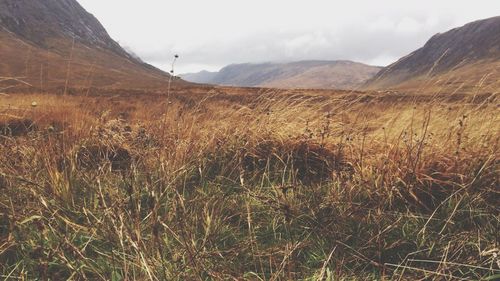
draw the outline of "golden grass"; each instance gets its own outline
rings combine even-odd
[[[0,272],[2,278],[56,280],[66,279],[85,280],[267,280],[436,279],[494,279],[500,273],[498,256],[498,152],[500,125],[496,95],[471,101],[470,97],[449,100],[405,98],[348,93],[334,95],[266,90],[253,94],[222,88],[205,92],[173,93],[171,105],[163,95],[136,95],[66,96],[27,94],[0,96],[0,222]],[[16,120],[29,120],[31,126],[14,135]]]

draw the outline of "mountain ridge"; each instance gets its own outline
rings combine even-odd
[[[0,25],[25,40],[44,47],[50,47],[47,39],[56,38],[72,38],[81,43],[92,46],[98,46],[110,50],[131,59],[134,58],[129,54],[115,41],[111,38],[105,29],[95,17],[84,9],[77,1],[71,0],[2,0],[0,3]]]
[[[344,60],[337,60],[333,61],[323,60],[305,60],[301,61],[230,64],[217,72],[202,71],[197,73],[182,74],[181,77],[189,81],[199,83],[224,85],[229,86],[254,87],[299,88],[354,89],[358,87],[378,72],[382,68],[375,66],[371,66],[360,63]]]
[[[500,16],[491,18],[475,21],[442,33],[434,34],[422,47],[407,55],[385,68],[366,83],[366,89],[401,88],[412,88],[424,81],[433,81],[442,87],[448,87],[444,84],[457,86],[461,83],[468,89],[472,88],[471,84],[479,82],[485,76],[489,75],[491,79],[487,81],[487,85],[495,83],[495,79],[499,77],[500,45]]]
[[[111,37],[99,21],[82,7],[76,0],[0,0],[0,76],[7,77],[19,77],[32,87],[41,89],[66,87],[135,88],[161,89],[168,87],[169,74],[153,66],[130,54],[115,41]],[[178,79],[174,79],[173,86],[186,86],[188,83]],[[0,85],[0,89],[5,88]]]

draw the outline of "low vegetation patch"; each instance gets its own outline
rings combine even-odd
[[[50,101],[39,105],[36,112],[26,110],[19,123],[35,129],[13,130],[12,121],[3,123],[0,148],[0,274],[4,279],[51,280],[438,280],[495,280],[500,276],[499,215],[499,117],[494,103],[472,104],[462,100],[452,102],[428,101],[421,103],[368,100],[364,98],[321,97],[265,92],[241,100],[224,93],[177,98],[173,94],[172,103],[166,103],[163,96],[144,96],[139,99],[112,97],[86,97],[84,106],[80,97],[26,96],[8,96],[9,102],[21,108],[25,99]],[[2,114],[20,114],[3,110]]]

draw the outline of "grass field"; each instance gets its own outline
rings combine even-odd
[[[399,96],[390,94],[336,93],[259,90],[205,88],[191,93],[173,93],[171,97],[156,94],[91,92],[80,95],[18,94],[0,95],[0,276],[8,280],[446,280],[496,280],[500,278],[499,145],[500,119],[497,94],[479,96]]]

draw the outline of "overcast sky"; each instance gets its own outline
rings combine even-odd
[[[179,54],[180,58],[176,64],[176,73],[194,72],[204,69],[214,71],[232,63],[306,60],[310,59],[329,60],[345,59],[384,66],[422,46],[434,33],[443,32],[471,21],[500,15],[500,0],[365,0],[147,0],[78,0],[87,10],[98,18],[114,39],[149,63],[168,71],[174,54]]]

